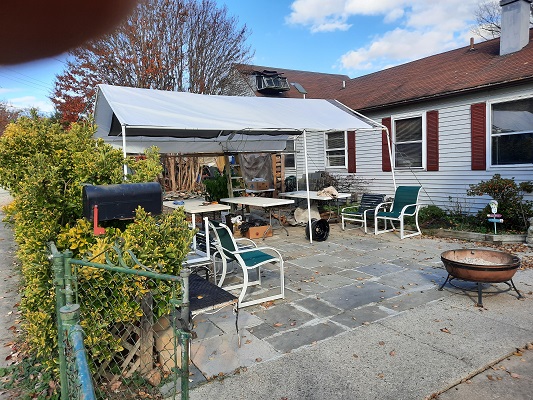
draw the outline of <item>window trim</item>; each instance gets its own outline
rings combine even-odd
[[[325,169],[331,169],[329,170],[340,169],[348,169],[347,160],[348,155],[347,152],[347,131],[343,131],[344,137],[344,148],[334,148],[330,149],[326,146],[328,146],[328,135],[330,134],[341,133],[339,132],[326,132],[324,136],[324,161]],[[344,150],[344,165],[333,166],[329,165],[329,161],[328,154],[329,151],[338,151],[340,150]]]
[[[493,104],[496,104],[528,99],[533,99],[533,96],[525,94],[521,94],[523,95],[518,95],[503,97],[496,99],[486,101],[486,138],[487,136],[486,145],[486,160],[487,170],[503,169],[524,168],[532,165],[527,163],[519,164],[504,164],[500,165],[492,163],[492,108]]]
[[[400,171],[407,170],[427,170],[427,124],[426,111],[413,113],[401,114],[391,116],[391,132],[393,148],[392,151],[392,162],[390,167]],[[421,118],[422,134],[421,144],[422,150],[422,165],[419,167],[396,167],[396,121],[411,118]]]

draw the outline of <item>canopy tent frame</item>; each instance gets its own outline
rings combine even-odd
[[[140,144],[148,139],[153,146],[162,143],[173,145],[173,149],[184,147],[191,150],[177,153],[202,155],[207,153],[216,154],[247,152],[283,152],[288,137],[303,135],[309,232],[312,232],[309,190],[309,176],[307,134],[311,132],[323,133],[353,131],[386,131],[389,157],[392,165],[392,152],[389,133],[387,127],[353,110],[336,100],[197,95],[190,93],[99,85],[94,114],[97,127],[96,136],[117,147],[122,147],[125,159],[128,152],[128,141],[138,139]],[[194,151],[195,147],[191,143],[207,148],[206,152]],[[264,107],[271,117],[265,117],[257,107]],[[391,168],[394,187],[396,189],[394,168]],[[166,147],[164,152],[176,152]],[[154,121],[162,121],[158,126]],[[314,242],[310,233],[310,243]]]

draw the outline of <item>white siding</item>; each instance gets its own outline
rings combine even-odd
[[[384,114],[367,114],[368,117],[380,122],[382,118],[394,115],[439,110],[439,171],[407,170],[395,170],[396,185],[422,185],[421,203],[429,205],[434,204],[443,208],[458,210],[465,212],[474,212],[484,207],[490,199],[465,196],[470,185],[491,179],[494,174],[499,173],[504,178],[513,178],[518,182],[533,180],[533,165],[491,168],[487,161],[487,171],[471,171],[471,149],[470,104],[507,99],[519,96],[533,96],[533,85],[525,85],[519,88],[486,91],[473,95],[458,97],[440,101],[427,102],[407,107],[399,107]],[[362,132],[356,132],[356,154],[357,176],[370,182],[368,191],[393,195],[394,190],[391,172],[382,172],[381,155],[381,134],[377,132]],[[316,135],[308,135],[308,151],[310,155],[309,171],[324,170],[324,139],[317,139]],[[297,159],[298,170],[303,172],[303,150]],[[346,176],[347,170],[330,171]],[[533,196],[527,195],[527,200],[533,200]]]

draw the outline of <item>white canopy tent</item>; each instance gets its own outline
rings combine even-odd
[[[146,148],[156,144],[163,153],[197,154],[221,154],[231,152],[279,152],[284,151],[288,137],[304,134],[305,172],[308,177],[306,132],[330,132],[387,129],[382,125],[369,119],[334,100],[202,95],[184,92],[176,92],[105,85],[98,86],[94,117],[97,128],[95,136],[103,138],[107,143],[123,149],[124,154],[144,152]],[[310,215],[310,198],[307,202]],[[308,192],[310,183],[306,179]],[[311,220],[309,229],[311,233]]]

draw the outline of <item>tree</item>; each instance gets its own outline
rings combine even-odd
[[[17,109],[8,105],[5,101],[0,101],[0,135],[2,135],[5,129],[8,124],[16,121],[19,116],[23,113],[23,110]]]
[[[496,38],[500,36],[501,28],[501,9],[499,0],[484,0],[478,3],[478,7],[475,11],[474,14],[476,21],[476,25],[472,28],[472,32],[486,40]],[[533,15],[533,5],[532,5],[531,11]]]
[[[82,115],[90,112],[97,84],[102,83],[133,87],[211,94],[221,94],[225,87],[232,84],[231,67],[236,63],[248,63],[253,55],[250,47],[245,44],[250,34],[246,25],[239,27],[237,18],[228,16],[226,6],[218,7],[215,0],[142,0],[125,22],[113,33],[92,41],[70,52],[71,57],[63,73],[56,77],[55,88],[51,99],[64,121],[75,121]]]

